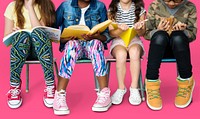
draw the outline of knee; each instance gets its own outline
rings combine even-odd
[[[75,54],[78,50],[78,46],[79,44],[77,40],[72,40],[68,41],[65,45],[65,51],[64,49],[65,53],[70,52],[74,52]]]
[[[188,40],[186,35],[185,35],[183,31],[175,31],[173,32],[172,33],[171,37],[172,41],[173,46],[174,45],[178,45],[176,46],[182,45],[186,43],[187,44],[189,44],[189,40]]]
[[[91,46],[90,49],[91,47],[90,51],[93,52],[97,52],[95,51],[100,52],[102,52],[104,49],[102,42],[98,40],[92,40],[89,42],[89,46]]]
[[[140,45],[136,44],[132,46],[129,50],[129,56],[131,60],[140,60],[140,57],[142,53],[142,47]]]
[[[115,52],[115,57],[117,61],[117,62],[124,63],[126,62],[127,56],[127,52],[123,50],[117,50],[116,54]]]
[[[28,46],[30,46],[30,37],[29,33],[22,31],[21,33],[17,33],[16,36],[15,34],[12,40],[12,45],[13,47],[18,46],[20,45],[18,44],[24,44]]]
[[[39,41],[37,40],[41,40],[41,37],[46,39],[45,40],[45,41],[49,41],[48,36],[45,30],[40,28],[37,28],[33,30],[31,34],[31,36],[34,40]]]
[[[162,45],[160,46],[165,45],[166,45],[169,40],[169,36],[166,31],[158,31],[155,33],[154,34],[151,39],[151,46],[152,44],[155,45]]]

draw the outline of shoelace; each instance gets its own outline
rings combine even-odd
[[[147,92],[148,90],[149,99],[151,100],[155,98],[162,98],[160,96],[159,89],[155,89],[155,90],[148,89]]]
[[[99,92],[101,93],[97,93],[97,95],[98,97],[96,102],[103,103],[106,101],[109,96],[109,94],[107,93]]]
[[[181,97],[186,98],[191,91],[191,87],[181,88],[180,86],[178,89],[177,97]]]
[[[125,91],[123,90],[119,90],[116,92],[117,98],[117,100],[121,100],[121,99],[123,96]]]
[[[43,91],[46,92],[47,92],[47,96],[49,97],[53,97],[54,95],[54,86],[47,86],[45,90]]]
[[[56,101],[58,106],[64,107],[68,106],[66,104],[66,94],[60,93],[59,95],[58,93],[57,100],[58,101]]]
[[[136,90],[130,90],[131,99],[132,98],[137,99],[138,97],[138,95],[140,95],[138,91]]]
[[[20,94],[21,90],[20,89],[19,90],[17,86],[16,88],[12,89],[9,90],[7,94],[7,95],[10,94],[11,94],[11,98],[15,98]]]

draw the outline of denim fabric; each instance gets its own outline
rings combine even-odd
[[[71,25],[78,25],[80,21],[81,17],[81,10],[78,5],[78,0],[67,0],[69,1],[64,1],[58,8],[56,11],[56,27],[61,29],[62,30],[67,27]],[[107,11],[105,6],[104,3],[101,2],[97,0],[91,0],[90,6],[87,10],[85,14],[85,22],[87,26],[91,29],[92,28],[96,25],[107,20]],[[102,44],[104,44],[104,48],[107,49],[107,47],[106,43],[108,43],[109,42],[111,38],[109,34],[108,29],[106,29],[102,34],[106,36],[107,37],[107,41]],[[64,49],[65,44],[64,43],[60,43],[60,51],[63,51]]]

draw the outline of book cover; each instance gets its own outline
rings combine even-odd
[[[97,31],[102,32],[111,24],[109,23],[113,23],[112,22],[111,20],[107,20],[103,22],[99,24],[98,24],[95,26],[90,30],[90,28],[88,26],[84,25],[72,25],[66,28],[64,28],[63,33],[62,31],[61,38],[73,37],[72,36],[79,38],[77,39],[83,39],[82,36],[84,34],[89,34],[91,35],[97,32]]]
[[[36,26],[38,27],[34,27],[33,29],[21,29],[16,31],[9,34],[3,38],[3,43],[7,46],[11,45],[12,43],[13,36],[17,33],[22,32],[26,32],[30,34],[33,30],[37,28],[41,28],[44,29],[49,38],[50,39],[52,39],[50,40],[54,42],[58,42],[60,41],[60,37],[61,31],[59,29],[43,26]]]
[[[133,27],[129,28],[125,31],[120,34],[119,36],[124,42],[126,47],[128,47],[128,46],[130,42],[137,34],[136,30],[134,29],[134,25]],[[115,30],[116,28],[117,30],[118,26],[117,23],[113,23],[111,24]]]

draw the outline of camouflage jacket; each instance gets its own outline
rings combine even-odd
[[[197,25],[197,20],[196,9],[195,5],[191,2],[187,0],[185,0],[185,3],[180,7],[179,8],[173,15],[176,20],[173,25],[174,25],[179,21],[183,23],[187,24],[187,27],[185,31],[184,29],[184,33],[188,36],[190,42],[196,39]],[[157,27],[160,22],[160,21],[162,17],[166,18],[172,16],[169,12],[166,7],[161,0],[155,0],[150,4],[147,15],[147,19],[150,19],[146,22],[146,26],[145,39],[150,40],[153,34],[157,31]]]

